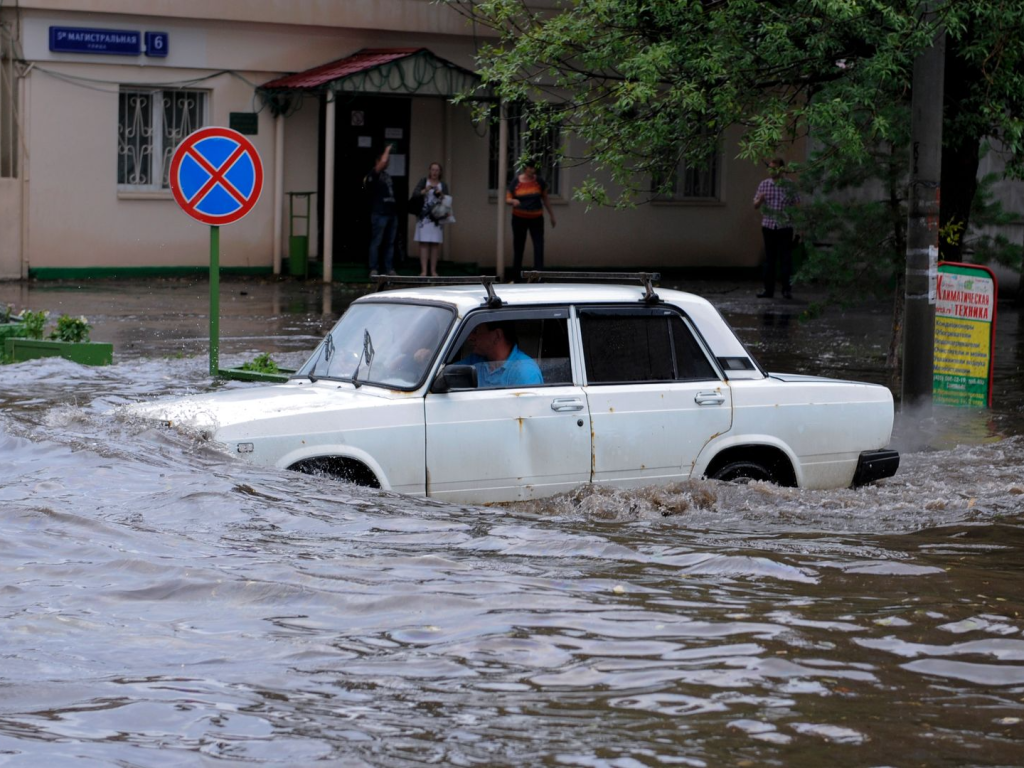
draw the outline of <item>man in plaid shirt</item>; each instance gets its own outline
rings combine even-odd
[[[800,203],[799,195],[790,187],[778,180],[784,172],[785,162],[782,158],[776,158],[769,162],[769,177],[760,183],[753,201],[754,209],[762,209],[762,232],[765,246],[766,262],[763,292],[756,295],[760,298],[770,298],[774,295],[776,263],[780,263],[783,298],[792,298],[790,281],[792,270],[792,255],[794,235],[793,227],[789,220],[787,209]]]

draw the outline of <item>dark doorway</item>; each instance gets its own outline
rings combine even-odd
[[[397,268],[407,254],[407,232],[406,209],[410,192],[408,159],[411,100],[406,97],[371,96],[337,93],[335,144],[334,236],[333,263],[367,264],[370,235],[369,198],[362,182],[387,143],[393,143],[392,158],[388,173],[392,176],[399,218],[394,263]],[[320,133],[318,169],[318,220],[323,223],[325,122],[325,107],[322,100],[320,110]],[[323,229],[321,224],[318,233],[319,252],[323,254]]]

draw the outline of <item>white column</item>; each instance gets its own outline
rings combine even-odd
[[[503,278],[504,268],[506,207],[505,198],[505,181],[507,174],[508,128],[505,116],[504,102],[499,102],[499,148],[497,190],[497,239],[496,262],[496,274],[499,280]],[[513,276],[513,280],[518,280],[518,276]]]
[[[450,187],[454,176],[452,137],[452,122],[451,113],[454,107],[446,97],[444,101],[442,126],[445,162],[444,163],[446,184]],[[445,261],[450,260],[452,228],[446,226],[440,255]]]
[[[275,119],[274,200],[273,198],[274,209],[273,250],[272,254],[273,274],[280,275],[283,249],[283,232],[284,162],[284,144],[285,120],[284,115],[280,114]]]
[[[334,218],[333,214],[335,175],[334,171],[335,159],[335,144],[336,98],[334,92],[328,91],[325,95],[326,100],[324,161],[325,165],[324,180],[324,209],[322,226],[323,232],[323,282],[330,283],[333,279],[333,228]]]
[[[20,200],[20,221],[21,277],[23,281],[28,279],[30,263],[30,151],[31,132],[30,128],[31,112],[31,80],[28,76],[35,64],[30,64],[20,78],[20,124],[18,128],[18,136],[20,143],[20,158],[18,164],[21,191]]]

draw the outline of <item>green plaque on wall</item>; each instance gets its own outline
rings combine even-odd
[[[229,127],[233,130],[244,135],[258,135],[258,114],[253,112],[231,112],[229,115]]]

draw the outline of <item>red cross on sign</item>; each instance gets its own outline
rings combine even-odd
[[[193,132],[180,143],[172,157],[169,178],[171,192],[181,208],[189,215],[201,222],[216,226],[231,223],[242,218],[254,207],[261,193],[263,178],[262,164],[256,150],[245,136],[228,128],[210,127]]]

